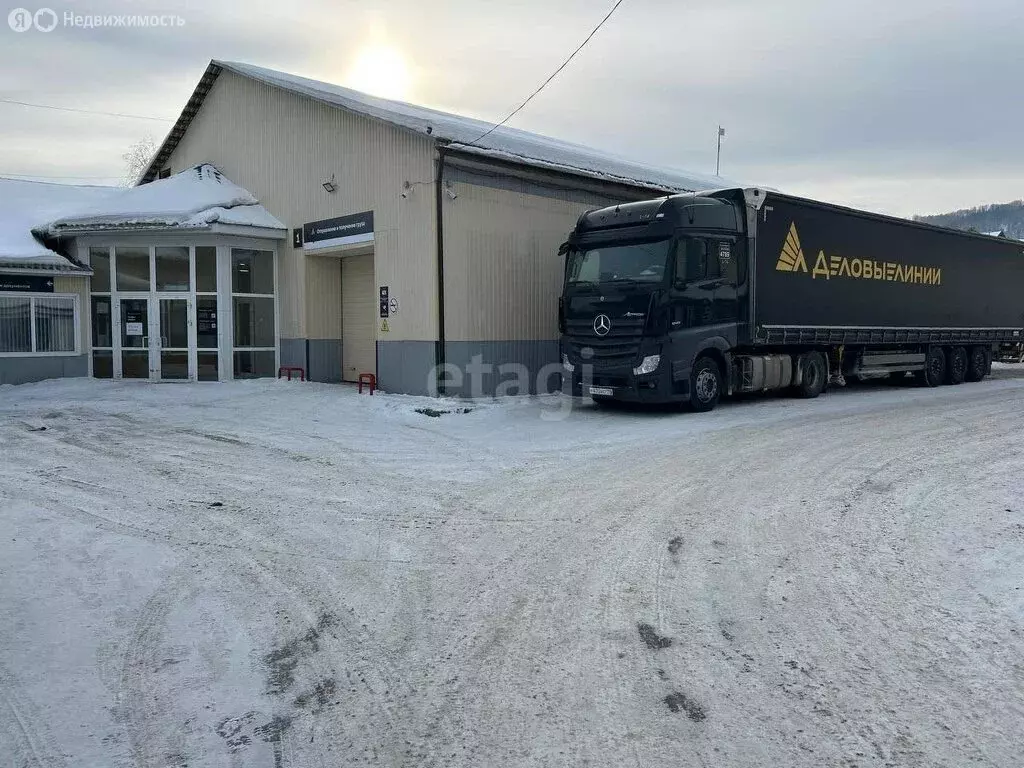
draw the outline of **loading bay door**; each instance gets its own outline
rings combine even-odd
[[[374,276],[374,258],[372,253],[342,258],[342,309],[343,315],[342,378],[346,381],[357,381],[360,373],[376,373],[376,323],[378,307]]]

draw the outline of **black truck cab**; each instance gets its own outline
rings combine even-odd
[[[562,250],[565,256],[565,278],[559,313],[566,391],[574,395],[646,402],[688,401],[693,387],[723,386],[728,369],[728,353],[749,334],[748,249],[745,220],[746,210],[742,196],[676,195],[590,211],[582,215]],[[691,366],[702,354],[719,365],[718,377],[695,376]]]

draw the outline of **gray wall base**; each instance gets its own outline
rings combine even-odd
[[[88,354],[68,357],[0,357],[0,384],[20,384],[56,378],[81,377],[88,376]]]
[[[306,340],[302,339],[280,338],[280,366],[298,366],[308,370],[308,362],[306,358]]]
[[[337,383],[342,381],[342,341],[337,339],[292,339],[280,338],[280,366],[299,366],[305,369],[307,378],[312,381]]]
[[[558,391],[560,381],[559,344],[558,340],[509,340],[505,341],[459,341],[446,343],[447,378],[450,383],[445,390],[447,395],[471,397],[534,394]]]
[[[559,342],[555,340],[538,341],[509,340],[505,341],[459,341],[446,343],[446,359],[449,385],[445,394],[453,396],[484,397],[555,392],[559,387]],[[386,392],[416,395],[434,395],[436,343],[432,341],[396,341],[377,341],[377,378],[379,387]],[[306,356],[307,342],[303,339],[281,339],[281,365],[303,365],[311,381],[340,382],[342,374],[342,344],[340,340],[308,340],[308,361]]]
[[[379,386],[386,392],[420,395],[434,394],[430,388],[433,380],[432,375],[436,360],[436,341],[377,341],[377,377]]]
[[[308,365],[307,374],[311,381],[337,383],[342,381],[343,346],[341,339],[309,339],[308,344]]]

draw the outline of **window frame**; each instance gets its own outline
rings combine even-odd
[[[229,282],[228,293],[231,317],[230,334],[230,358],[227,362],[230,366],[232,380],[242,380],[250,378],[238,376],[235,369],[235,358],[237,353],[274,352],[275,369],[279,364],[280,356],[280,338],[281,334],[279,305],[280,281],[278,252],[276,248],[260,247],[249,247],[242,245],[228,246],[226,264]],[[274,332],[273,336],[274,346],[236,346],[235,341],[236,329],[235,298],[271,299],[273,303]],[[234,250],[267,252],[271,255],[271,273],[273,281],[273,293],[239,293],[234,290]]]
[[[18,358],[31,357],[35,358],[54,357],[73,357],[81,355],[81,315],[80,296],[75,293],[37,293],[9,291],[0,293],[0,298],[17,298],[30,300],[30,335],[32,351],[20,352],[0,352],[0,358]],[[37,351],[36,310],[36,299],[68,299],[72,300],[74,333],[74,349],[70,351]]]

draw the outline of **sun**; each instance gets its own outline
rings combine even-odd
[[[346,83],[354,89],[383,98],[406,99],[409,93],[411,78],[409,68],[402,53],[391,46],[373,46],[361,50],[357,55],[346,78]]]

